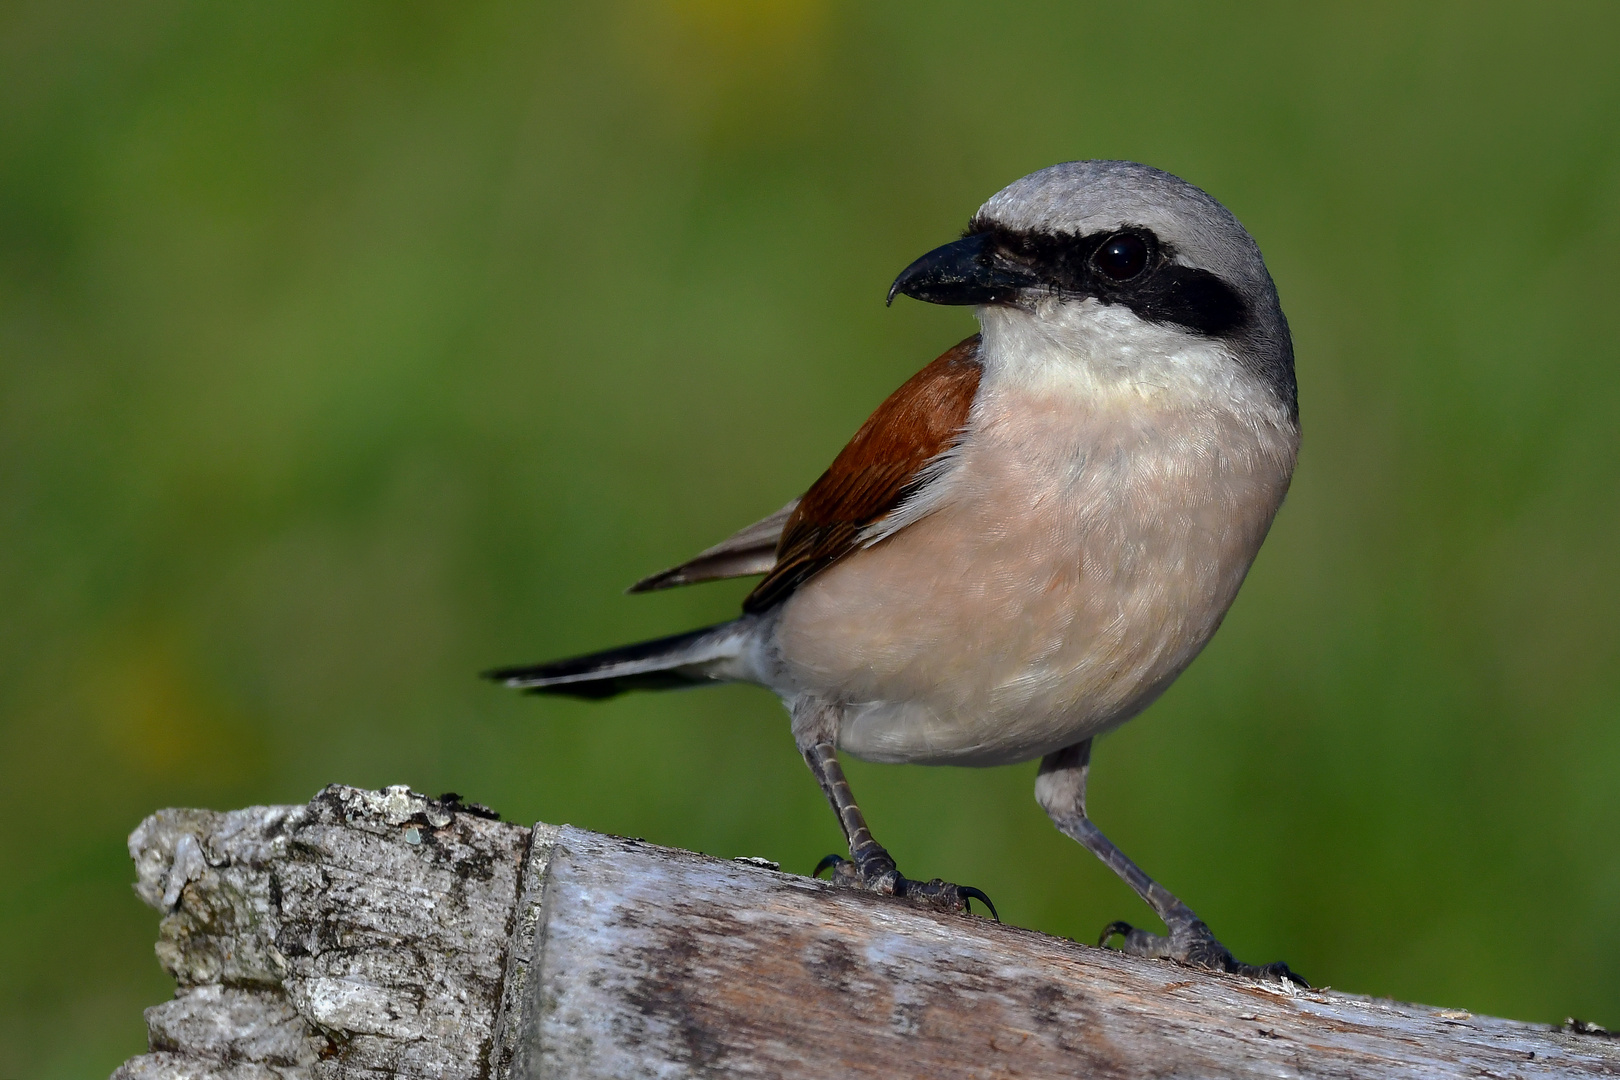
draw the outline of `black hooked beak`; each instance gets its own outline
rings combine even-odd
[[[1012,302],[1021,290],[1040,283],[1033,274],[999,257],[990,246],[989,237],[983,234],[973,234],[929,252],[908,266],[895,280],[885,301],[890,305],[898,293],[927,302],[946,305],[978,305]]]

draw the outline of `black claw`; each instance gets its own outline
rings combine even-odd
[[[978,899],[988,908],[994,921],[1001,923],[999,916],[993,903],[985,893],[977,888],[965,886],[958,886],[958,890],[963,899],[965,910],[971,911],[969,899]]]
[[[835,867],[840,863],[844,861],[844,857],[837,854],[829,854],[819,861],[812,873],[812,877],[818,878],[826,871]]]
[[[1132,925],[1124,921],[1116,920],[1105,927],[1100,936],[1098,942],[1098,948],[1107,947],[1108,942],[1115,936],[1128,937],[1134,929]]]

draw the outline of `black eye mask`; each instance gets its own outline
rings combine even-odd
[[[979,260],[994,271],[1061,296],[1096,299],[1107,304],[1124,304],[1146,321],[1178,325],[1208,336],[1230,336],[1242,330],[1250,315],[1246,300],[1212,272],[1173,263],[1173,250],[1143,226],[1081,236],[1017,230],[976,219],[965,235],[979,242]]]

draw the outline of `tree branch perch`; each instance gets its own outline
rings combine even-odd
[[[403,1077],[514,1079],[712,1076],[833,1077],[1147,1076],[1498,1077],[1620,1076],[1620,1041],[1605,1035],[1192,971],[963,916],[946,915],[746,863],[729,862],[566,827],[503,824],[482,807],[428,799],[398,787],[378,792],[331,786],[307,804],[231,811],[165,810],[145,820],[130,838],[141,898],[164,914],[156,953],[177,982],[176,998],[146,1011],[151,1051],[120,1066],[114,1080],[244,1080]]]

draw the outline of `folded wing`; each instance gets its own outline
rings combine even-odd
[[[897,510],[904,520],[918,504],[910,501],[945,474],[938,466],[966,426],[981,376],[978,334],[958,344],[912,377],[881,404],[787,517],[775,554],[774,566],[744,602],[744,612],[760,612],[786,599],[798,586],[863,545],[895,531],[883,528],[883,520]]]
[[[785,599],[796,587],[866,543],[873,543],[927,512],[914,497],[943,473],[938,467],[965,427],[981,376],[978,334],[958,344],[912,377],[878,407],[806,495],[682,564],[635,582],[627,592],[642,593],[694,583],[760,574],[766,575],[744,602],[744,612],[760,612]]]

